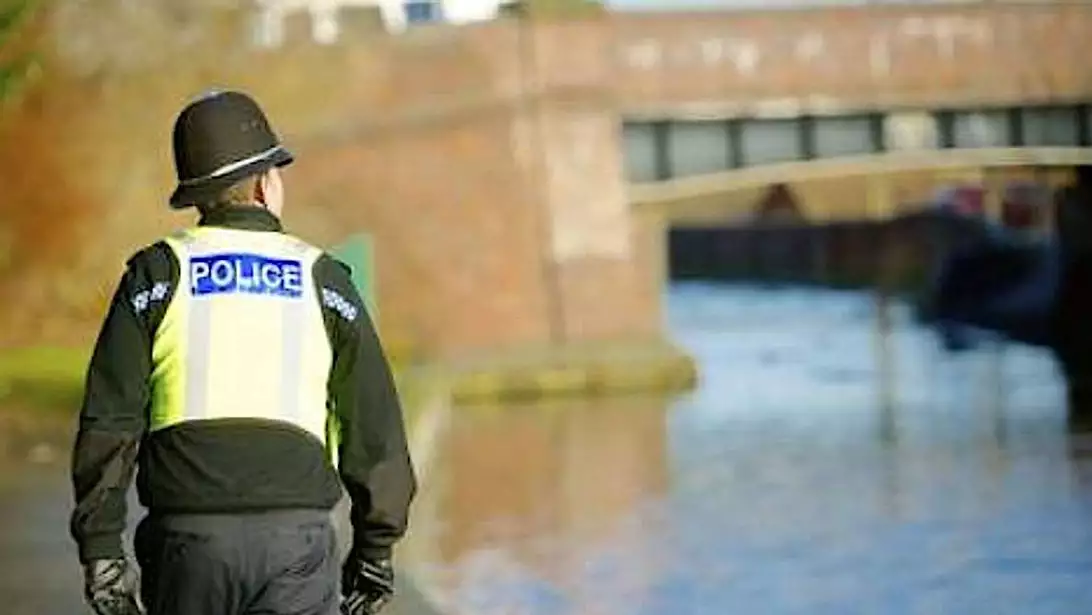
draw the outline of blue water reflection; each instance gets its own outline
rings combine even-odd
[[[438,508],[440,534],[464,536],[426,573],[447,605],[458,613],[719,615],[727,613],[1086,614],[1092,601],[1092,460],[1066,430],[1061,382],[1050,356],[1041,350],[997,343],[968,354],[949,355],[897,305],[891,330],[882,338],[877,331],[874,300],[863,294],[820,291],[766,290],[695,285],[674,288],[669,299],[671,327],[677,340],[697,355],[704,373],[700,389],[659,408],[634,401],[632,412],[594,409],[553,414],[510,408],[519,418],[461,412],[454,427],[464,448],[473,449],[476,433],[550,443],[539,448],[523,445],[525,460],[493,459],[510,466],[508,474],[473,484],[465,477],[443,488],[474,495],[451,496]],[[530,513],[514,511],[505,492],[535,488],[540,498]],[[474,500],[474,513],[460,516],[451,511],[467,498]],[[601,495],[625,483],[626,500]],[[590,473],[592,486],[580,486]]]

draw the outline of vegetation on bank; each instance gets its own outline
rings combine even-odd
[[[502,8],[502,12],[518,16],[523,15],[533,18],[579,18],[591,15],[598,15],[605,14],[606,9],[601,1],[597,0],[523,0],[512,5]]]
[[[10,99],[18,90],[36,66],[36,57],[20,44],[20,35],[24,33],[37,5],[31,0],[0,0],[0,102]]]
[[[53,411],[74,410],[80,402],[89,352],[84,349],[45,347],[22,348],[24,349],[4,350],[0,357],[0,405],[7,405]]]

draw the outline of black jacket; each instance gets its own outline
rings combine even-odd
[[[321,443],[295,426],[253,419],[230,419],[182,424],[150,434],[147,430],[149,408],[152,341],[179,280],[179,262],[164,241],[139,251],[129,260],[97,340],[88,372],[72,462],[75,508],[71,518],[71,534],[78,544],[81,561],[122,556],[121,535],[126,521],[126,494],[136,466],[139,501],[153,513],[229,513],[291,508],[332,508],[341,497],[341,479],[351,500],[355,550],[365,556],[386,558],[406,528],[408,509],[416,489],[400,407],[390,370],[373,326],[352,283],[348,267],[326,254],[314,265],[315,286],[335,292],[356,310],[347,309],[343,301],[322,309],[334,358],[328,386],[329,398],[341,422],[339,474],[332,467]],[[264,209],[249,207],[221,210],[202,219],[200,224],[267,232],[282,232],[280,222]]]

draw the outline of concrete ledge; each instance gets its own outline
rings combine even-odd
[[[699,378],[694,360],[676,347],[664,341],[575,345],[562,348],[529,349],[492,355],[469,358],[432,368],[438,377],[446,382],[453,403],[459,404],[528,401],[565,396],[609,395],[630,392],[667,393],[692,389]]]

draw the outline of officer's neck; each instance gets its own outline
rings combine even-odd
[[[259,205],[234,205],[220,207],[204,212],[197,225],[208,227],[219,227],[246,230],[282,232],[283,228],[279,219],[269,210]]]

